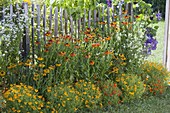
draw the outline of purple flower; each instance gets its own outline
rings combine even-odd
[[[112,7],[112,1],[110,0],[106,0],[108,7]]]
[[[151,50],[156,50],[158,42],[157,40],[153,38],[153,36],[149,34],[149,36],[147,33],[147,40],[145,42],[145,44],[144,44],[147,49],[147,54],[151,54]]]
[[[162,19],[162,15],[159,11],[156,15],[157,20],[160,21]]]

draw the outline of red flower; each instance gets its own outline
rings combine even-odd
[[[71,53],[70,56],[73,57],[77,55],[75,53]]]
[[[100,45],[100,43],[94,43],[93,42],[92,47],[99,47]]]
[[[114,87],[117,87],[117,84],[115,82]]]

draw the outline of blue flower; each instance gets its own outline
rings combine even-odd
[[[112,7],[112,1],[110,0],[106,0],[108,7]]]
[[[162,18],[162,14],[158,12],[156,15],[157,20],[160,21]]]

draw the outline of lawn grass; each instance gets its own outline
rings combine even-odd
[[[152,54],[146,59],[149,61],[161,63],[163,63],[163,59],[164,45],[164,36],[165,26],[165,22],[164,21],[160,21],[157,25],[159,26],[159,29],[158,29],[156,38],[158,42],[157,49],[152,51]]]

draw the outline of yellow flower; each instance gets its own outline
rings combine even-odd
[[[77,111],[78,108],[74,108],[74,111]]]
[[[84,95],[88,93],[84,92],[83,92]]]
[[[2,77],[6,75],[6,72],[4,71],[0,71],[0,76]]]
[[[64,95],[67,96],[68,96],[67,92],[64,92]]]
[[[47,69],[42,70],[45,72],[43,73],[47,73],[46,74],[51,72],[49,71],[51,70]]]
[[[55,66],[51,66],[53,65],[49,66],[50,71],[51,70],[54,70],[55,68]]]
[[[39,64],[40,69],[41,68],[45,67],[45,65],[43,64]]]
[[[22,1],[28,3],[29,6],[31,4],[31,0],[24,0]]]
[[[37,88],[36,90],[35,88],[35,92],[38,92]]]
[[[129,92],[130,95],[134,96],[134,92]]]
[[[60,64],[56,64],[57,67],[60,67],[62,65]]]
[[[41,57],[39,57],[38,56],[37,60],[41,61],[45,59]]]

